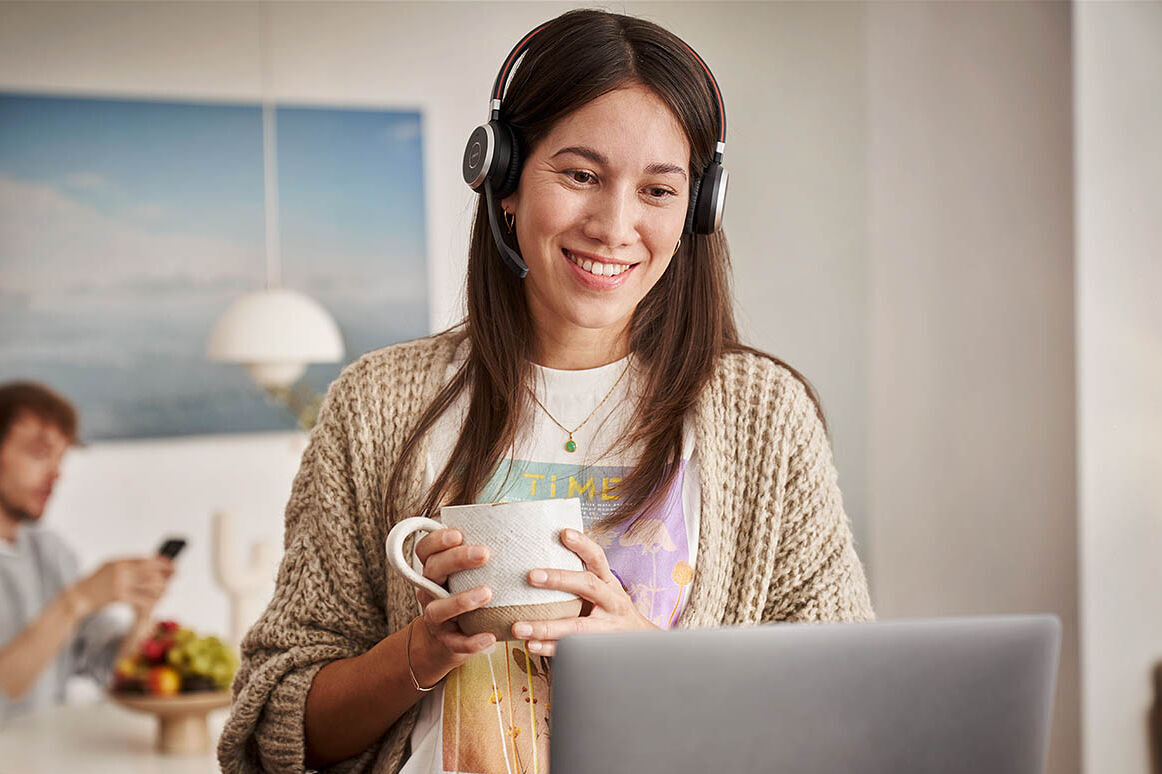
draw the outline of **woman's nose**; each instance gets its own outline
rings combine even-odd
[[[588,213],[583,229],[584,234],[610,248],[620,247],[633,243],[636,231],[637,208],[631,192],[612,190],[594,198],[592,210]]]

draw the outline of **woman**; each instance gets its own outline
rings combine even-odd
[[[755,624],[768,621],[869,620],[874,615],[841,500],[819,405],[803,379],[781,361],[740,344],[733,319],[725,237],[688,228],[690,196],[713,158],[724,120],[709,73],[685,43],[651,22],[599,11],[570,11],[536,31],[509,82],[500,115],[514,129],[523,160],[507,185],[479,202],[469,255],[467,319],[450,331],[367,354],[331,386],[297,475],[286,514],[286,549],[273,602],[243,641],[244,660],[218,755],[225,771],[299,771],[343,761],[344,772],[547,771],[552,655],[559,639],[571,633]],[[454,616],[488,603],[487,587],[436,600],[385,569],[384,539],[390,526],[408,515],[436,515],[443,504],[580,496],[586,532],[562,538],[584,561],[585,572],[530,575],[529,583],[576,592],[585,601],[580,618],[514,625],[511,642],[460,633]],[[488,547],[463,545],[459,533],[443,529],[416,542],[415,558],[426,576],[442,584],[449,573],[488,562]],[[489,214],[508,224],[498,246],[489,227]],[[522,280],[508,268],[523,261],[529,270]]]

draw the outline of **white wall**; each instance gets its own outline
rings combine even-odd
[[[869,546],[878,612],[885,617],[1047,611],[1061,616],[1064,632],[1049,771],[1078,772],[1077,570],[1075,513],[1069,5],[1050,3],[880,3],[868,7],[867,44],[870,404],[869,425]]]
[[[1162,619],[1157,602],[1162,584],[1162,349],[1162,113],[1162,3],[1080,3],[1074,6],[1074,59],[1077,191],[1077,345],[1079,452],[1084,759],[1086,771],[1138,774],[1159,770],[1148,754],[1147,712],[1153,702],[1154,667],[1162,660]]]

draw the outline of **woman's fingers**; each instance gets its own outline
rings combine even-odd
[[[574,618],[537,621],[524,621],[514,623],[512,631],[516,638],[534,642],[555,641],[574,634],[610,631],[608,623],[591,617],[578,617]],[[536,651],[544,655],[544,651]]]
[[[425,562],[423,575],[438,584],[443,584],[450,574],[462,570],[481,566],[488,561],[489,553],[487,547],[476,545],[470,546],[458,546],[431,554]]]
[[[450,529],[442,529],[427,534],[416,543],[415,552],[421,564],[425,564],[430,556],[435,553],[459,545],[462,540],[462,535],[458,530]]]
[[[552,641],[546,641],[532,640],[527,643],[528,649],[535,654],[550,657],[555,656],[556,647],[556,643]]]
[[[577,571],[553,569],[539,569],[530,572],[527,577],[529,584],[536,587],[556,589],[572,593],[595,604],[601,605],[609,610],[616,610],[619,602],[624,595],[618,585],[616,591],[612,584],[603,581],[590,571]]]
[[[585,534],[569,529],[562,530],[561,539],[562,543],[581,558],[586,568],[602,581],[611,582],[614,578],[605,552],[598,544]]]
[[[424,618],[430,629],[434,632],[441,625],[453,619],[463,613],[480,608],[491,599],[491,590],[485,586],[481,586],[451,596],[445,599],[434,600],[424,608]]]
[[[484,585],[446,598],[434,600],[424,606],[423,620],[435,639],[441,642],[450,652],[460,655],[468,655],[483,651],[495,643],[495,637],[489,634],[480,634],[469,637],[461,632],[454,619],[461,614],[478,608],[486,604],[491,598],[491,590]]]
[[[438,638],[448,650],[459,655],[472,655],[486,650],[497,642],[492,634],[480,634],[470,637],[457,632],[438,635]]]

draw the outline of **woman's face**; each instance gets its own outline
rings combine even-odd
[[[583,342],[606,347],[609,356],[625,355],[625,337],[634,309],[667,269],[683,229],[689,190],[688,168],[690,147],[680,123],[663,101],[647,88],[637,85],[610,92],[592,101],[560,121],[526,159],[517,191],[501,203],[514,217],[520,251],[530,269],[523,285],[544,359],[548,348]]]

